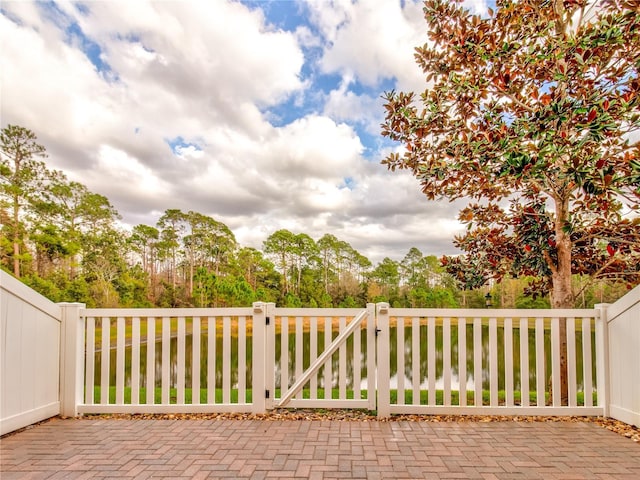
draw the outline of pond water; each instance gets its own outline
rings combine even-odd
[[[403,375],[405,388],[411,389],[413,372],[412,357],[412,329],[408,325],[404,329],[404,343],[398,346],[398,331],[396,327],[390,328],[391,378],[391,389],[396,388],[399,375]],[[238,372],[238,337],[233,335],[230,345],[230,372],[232,389],[238,384],[239,375],[245,375],[246,386],[251,386],[252,364],[252,341],[250,327],[246,337],[246,370]],[[146,387],[148,368],[154,367],[155,387],[161,387],[162,355],[162,343],[158,340],[155,346],[155,366],[147,365],[147,346],[144,342],[140,347],[140,387]],[[427,325],[420,325],[419,342],[420,354],[419,379],[422,389],[426,389],[428,384]],[[460,379],[458,373],[458,336],[462,333],[452,321],[451,330],[451,390],[459,389]],[[466,382],[468,391],[473,389],[474,379],[473,325],[468,324],[466,328]],[[437,325],[435,329],[436,360],[435,364],[436,386],[440,390],[443,386],[443,325]],[[483,389],[489,389],[489,329],[487,325],[482,325],[482,379]],[[530,324],[528,332],[529,360],[529,384],[532,391],[536,387],[536,361],[535,332]],[[216,336],[214,367],[216,388],[222,388],[224,350],[222,336]],[[208,354],[208,339],[204,332],[200,339],[200,388],[207,388]],[[513,328],[513,346],[514,384],[516,390],[520,389],[520,332],[518,328]],[[366,389],[367,367],[367,332],[363,327],[360,340],[360,370],[361,388]],[[295,378],[296,334],[291,332],[288,336],[288,385],[292,384]],[[504,390],[504,330],[498,327],[497,336],[499,381],[498,388]],[[173,331],[170,346],[170,382],[172,387],[176,387],[178,370],[177,366],[178,348],[177,339]],[[192,379],[192,368],[193,336],[188,334],[185,343],[185,384],[189,389]],[[584,383],[583,373],[582,334],[576,332],[576,375],[579,391]],[[346,373],[348,389],[352,389],[354,374],[353,337],[347,341]],[[280,388],[282,368],[280,357],[282,342],[281,334],[276,334],[275,346],[276,356],[275,360],[276,388]],[[550,377],[551,353],[550,331],[546,329],[544,334],[545,380]],[[302,357],[305,368],[311,363],[310,332],[304,331]],[[131,347],[127,345],[125,353],[125,386],[131,386]],[[336,388],[338,384],[339,359],[337,353],[332,356],[332,387]],[[113,347],[110,352],[110,385],[115,385],[116,367],[116,351]],[[101,371],[101,352],[95,352],[95,385],[100,385]],[[405,350],[404,372],[398,372],[397,352],[399,347]],[[324,331],[317,331],[317,352],[322,353],[325,344]],[[318,373],[318,388],[324,388],[324,366]],[[592,358],[595,358],[595,335],[592,331]],[[595,387],[595,362],[592,363],[591,379]],[[338,336],[334,330],[332,337]]]

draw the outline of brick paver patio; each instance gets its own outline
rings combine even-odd
[[[1,479],[170,478],[275,478],[458,479],[640,479],[640,445],[591,423],[549,423],[483,422],[437,423],[400,421],[394,422],[375,422],[228,420],[172,420],[55,419],[5,438],[0,441]]]

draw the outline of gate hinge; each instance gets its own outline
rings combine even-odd
[[[266,319],[266,325],[270,325],[270,317],[268,316],[264,318]]]
[[[270,390],[265,390],[265,398],[268,399],[270,398]]]

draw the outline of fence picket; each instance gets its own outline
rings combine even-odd
[[[353,382],[353,399],[362,399],[361,390],[361,370],[362,366],[361,351],[361,327],[357,326],[353,335],[353,376],[352,374]]]
[[[243,315],[238,318],[238,350],[237,348],[238,356],[238,383],[237,387],[238,391],[238,403],[246,403],[246,379],[247,375],[246,360],[246,319]]]
[[[412,358],[411,362],[412,366],[412,405],[420,405],[420,386],[421,382],[420,369],[420,321],[419,317],[412,317]]]
[[[577,390],[576,367],[575,318],[571,317],[566,319],[567,349],[567,367],[568,391],[569,401],[568,399],[569,406],[573,407],[577,406]]]
[[[339,362],[339,399],[342,400],[346,399],[347,368],[347,346],[346,342],[340,346],[338,350]],[[339,322],[339,332],[342,333],[346,328],[346,317],[340,317]]]
[[[95,317],[88,317],[86,320],[86,356],[85,379],[85,403],[90,405],[94,404],[94,394],[95,356]]]
[[[466,318],[458,318],[458,362],[459,394],[459,406],[467,406],[467,374],[466,337]]]
[[[429,316],[427,329],[428,336],[427,340],[428,344],[428,405],[436,405],[436,344],[435,331],[436,333],[435,324],[435,318]]]
[[[207,322],[207,404],[215,404],[216,400],[215,396],[216,392],[216,321],[214,317],[208,317]]]
[[[163,404],[170,404],[170,390],[171,386],[170,381],[170,352],[171,330],[171,317],[163,317],[162,322],[162,358],[161,369],[162,373],[161,382],[161,398]]]
[[[529,397],[530,393],[529,378],[529,359],[528,340],[529,336],[528,331],[528,318],[520,318],[520,329],[519,333],[520,337],[520,360],[521,406],[528,407],[530,403]]]
[[[186,339],[185,341],[186,333],[186,321],[185,317],[178,317],[177,322],[177,363],[176,367],[177,372],[176,387],[176,402],[179,404],[185,404],[185,374],[186,358],[185,347]]]
[[[110,318],[105,316],[102,320],[101,369],[101,377],[100,404],[109,404],[110,357]]]
[[[192,362],[191,366],[192,370],[192,381],[191,385],[192,391],[192,404],[200,404],[200,370],[201,348],[201,317],[192,317]]]
[[[325,399],[331,399],[332,395],[332,368],[331,359],[329,358],[325,363],[324,368],[324,393]],[[332,319],[329,317],[325,317],[324,349],[326,351],[330,346],[332,342]]]
[[[560,334],[560,319],[556,317],[551,319],[551,334],[552,356],[552,366],[551,370],[552,378],[552,400],[553,406],[561,406],[561,375],[562,375],[560,367],[560,345],[561,341]],[[567,321],[564,318],[563,321]]]
[[[397,351],[396,360],[396,372],[397,404],[402,406],[405,402],[405,387],[404,382],[405,378],[404,371],[405,373],[404,356],[404,317],[398,317],[396,321],[397,328],[396,329],[397,334],[396,339],[396,353]]]
[[[281,392],[285,392],[290,385],[289,378],[289,351],[288,344],[289,340],[288,327],[289,324],[288,317],[281,317],[281,334],[280,367],[280,384]]]
[[[545,406],[546,401],[545,396],[545,384],[546,380],[545,375],[544,337],[544,319],[539,317],[535,321],[535,334],[536,356],[536,395],[537,403],[538,407]]]
[[[376,409],[378,404],[377,399],[378,390],[377,385],[377,371],[378,356],[376,339],[378,334],[376,312],[376,306],[373,304],[368,304],[367,306],[366,353],[367,390],[368,409],[372,410]]]
[[[498,358],[497,335],[497,319],[493,317],[489,319],[489,364],[490,370],[489,374],[490,378],[490,406],[498,406],[498,386],[499,382],[498,375]]]
[[[147,349],[146,372],[146,404],[151,405],[155,403],[155,324],[155,318],[150,316],[147,320]]]
[[[311,365],[316,359],[318,354],[317,350],[318,346],[318,317],[311,317],[310,322],[310,356],[309,361]],[[310,399],[317,399],[318,376],[316,373],[310,380]]]
[[[504,357],[505,363],[504,376],[505,402],[506,406],[514,406],[514,396],[513,353],[513,335],[512,318],[504,318]]]
[[[223,316],[223,332],[222,373],[222,400],[224,404],[229,404],[231,399],[231,318],[228,316]]]
[[[118,317],[116,325],[117,331],[116,370],[116,404],[120,405],[124,404],[124,397],[125,353],[125,319],[122,317]]]
[[[302,375],[304,370],[303,359],[304,348],[303,345],[304,337],[303,320],[301,316],[297,316],[295,320],[295,357],[294,364],[295,362],[294,372],[295,372],[293,381],[297,381]],[[301,390],[296,397],[298,399],[303,399],[303,391]]]
[[[582,323],[582,341],[583,363],[583,381],[584,403],[584,407],[593,407],[593,390],[592,367],[592,361],[591,322],[591,318],[583,318]]]
[[[443,320],[443,403],[446,407],[451,405],[451,321],[449,317],[445,317]]]
[[[473,330],[474,346],[473,350],[474,354],[474,406],[478,407],[483,405],[482,393],[482,327],[480,318],[476,317],[473,322]]]
[[[132,317],[131,360],[131,404],[136,405],[140,404],[140,323],[140,317]]]

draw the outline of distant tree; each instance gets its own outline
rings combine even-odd
[[[376,295],[370,300],[375,301],[387,301],[389,302],[396,297],[398,289],[400,277],[399,270],[399,263],[387,257],[385,257],[369,274],[370,279],[380,288],[378,295]]]
[[[131,249],[142,262],[142,269],[148,276],[150,284],[149,286],[150,300],[154,301],[156,297],[156,280],[158,249],[158,243],[160,236],[159,230],[151,226],[141,224],[133,227],[131,234],[128,238],[128,243]]]
[[[325,293],[329,293],[329,288],[330,280],[333,280],[335,274],[334,270],[335,260],[335,254],[337,250],[337,246],[339,241],[333,234],[325,234],[318,240],[317,245],[322,271],[322,276]]]
[[[318,263],[319,259],[318,254],[318,247],[315,241],[307,234],[301,233],[296,235],[295,236],[295,246],[293,249],[293,270],[295,273],[295,278],[291,278],[295,286],[295,290],[296,294],[300,295],[300,291],[302,287],[303,271],[306,269],[314,268]]]
[[[13,125],[9,125],[0,131],[0,209],[3,213],[2,220],[7,223],[5,232],[10,239],[13,274],[18,278],[21,276],[21,261],[26,253],[24,246],[25,229],[23,219],[26,210],[38,197],[44,189],[50,173],[45,164],[37,159],[46,157],[45,147],[37,143],[37,137],[32,131],[23,127]]]
[[[164,261],[168,261],[167,272],[167,277],[171,286],[172,296],[178,291],[177,286],[178,279],[177,274],[177,270],[179,255],[179,250],[182,238],[186,229],[186,214],[178,209],[167,209],[157,222],[160,233],[160,240],[158,244],[159,257]],[[175,298],[170,301],[175,304]]]
[[[275,270],[274,264],[269,259],[265,258],[262,252],[252,247],[244,247],[239,249],[232,262],[232,270],[238,276],[242,276],[256,293],[256,299],[263,301],[274,301],[278,296],[281,275]]]
[[[420,265],[423,259],[423,254],[418,248],[412,247],[400,263],[400,270],[402,282],[403,284],[411,286],[416,286],[421,284]]]
[[[272,234],[264,241],[263,246],[265,254],[270,255],[273,259],[276,266],[282,275],[282,296],[286,295],[290,290],[290,284],[289,277],[293,262],[294,253],[297,247],[296,235],[285,229],[280,229]]]

